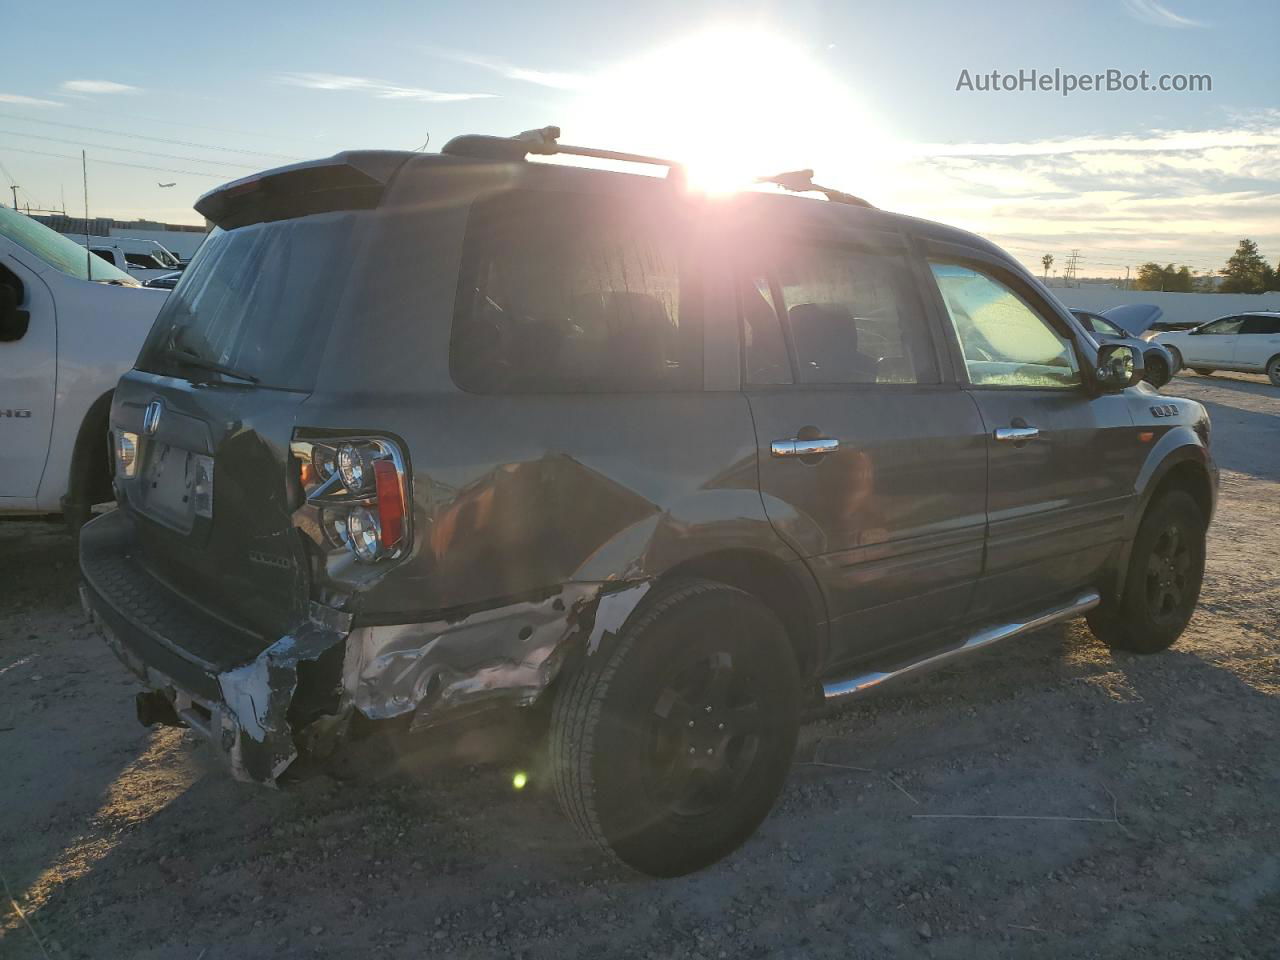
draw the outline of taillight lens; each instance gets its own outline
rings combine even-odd
[[[138,449],[138,434],[127,431],[117,431],[115,437],[117,475],[127,479],[135,476],[137,467]]]
[[[401,542],[404,530],[405,505],[401,475],[395,464],[386,458],[373,463],[378,514],[383,545],[387,547],[395,547]]]
[[[324,538],[334,549],[348,549],[357,560],[368,564],[405,555],[411,544],[411,523],[408,466],[402,451],[394,441],[380,437],[346,437],[317,439],[295,439],[290,447],[298,469],[297,475],[308,505],[318,509],[317,523]]]

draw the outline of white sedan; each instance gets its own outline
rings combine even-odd
[[[1209,374],[1218,369],[1267,374],[1273,385],[1280,387],[1280,312],[1252,312],[1220,318],[1188,330],[1162,333],[1155,338],[1172,355],[1174,371],[1186,366],[1202,374]]]

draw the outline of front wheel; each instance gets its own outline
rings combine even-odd
[[[1266,368],[1266,372],[1273,386],[1280,387],[1280,354],[1270,360]]]
[[[1165,346],[1165,349],[1168,353],[1170,357],[1170,367],[1171,375],[1180,371],[1184,366],[1183,357],[1176,347],[1169,346]]]
[[[1206,521],[1194,499],[1184,491],[1172,491],[1150,506],[1141,523],[1133,544],[1123,595],[1097,608],[1088,615],[1088,623],[1094,635],[1113,648],[1139,653],[1154,653],[1169,648],[1183,632],[1193,613],[1200,593],[1204,570]]]
[[[641,608],[616,641],[587,656],[557,696],[552,715],[551,757],[558,800],[569,818],[600,847],[636,870],[662,878],[687,874],[714,863],[744,843],[769,812],[787,777],[798,733],[800,685],[796,663],[785,630],[769,609],[753,596],[726,585],[707,581],[688,581],[668,589]]]

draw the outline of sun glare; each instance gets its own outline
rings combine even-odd
[[[818,179],[857,192],[868,187],[856,180],[871,174],[885,138],[867,111],[824,67],[820,55],[762,27],[719,25],[643,54],[610,70],[571,108],[565,126],[565,142],[581,142],[641,151],[685,161],[692,187],[711,192],[727,192],[747,186],[757,177],[793,169],[816,168]]]

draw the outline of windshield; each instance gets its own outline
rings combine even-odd
[[[183,356],[225,367],[259,380],[264,386],[309,391],[346,280],[358,214],[326,213],[297,219],[256,224],[227,231],[216,229],[208,237],[166,301],[139,358],[138,369],[178,376],[188,376],[194,368]]]
[[[133,286],[138,282],[128,274],[96,257],[91,256],[84,247],[35,220],[8,208],[0,208],[0,235],[12,241],[58,271],[78,279],[109,282],[113,281]]]

